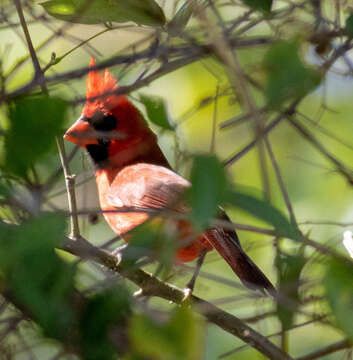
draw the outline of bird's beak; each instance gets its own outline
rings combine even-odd
[[[98,144],[97,138],[94,135],[94,130],[92,126],[86,121],[82,120],[81,116],[66,132],[64,135],[64,139],[78,145],[79,146],[84,146],[92,144]]]

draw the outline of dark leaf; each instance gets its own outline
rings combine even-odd
[[[119,349],[123,352],[128,343],[126,334],[127,320],[131,315],[130,303],[131,301],[130,296],[126,288],[120,285],[103,293],[99,294],[87,299],[85,307],[81,314],[80,324],[81,350],[84,359],[91,360],[99,359],[102,360],[111,360],[116,359],[116,350]]]
[[[123,22],[132,21],[138,24],[156,26],[162,26],[165,22],[165,17],[163,12],[159,5],[153,0],[131,0],[127,1],[115,0],[93,0],[89,1],[83,0],[50,0],[41,4],[49,14],[59,19],[71,22],[85,24],[96,24],[110,22]]]
[[[9,107],[9,127],[5,141],[5,169],[14,174],[21,176],[25,176],[28,169],[32,167],[35,163],[47,154],[53,147],[55,143],[55,136],[59,135],[64,124],[67,107],[67,102],[59,98],[51,98],[44,96],[39,97],[25,97],[16,99]]]
[[[353,329],[352,325],[353,321],[353,285],[352,281],[353,275],[353,265],[349,264],[337,259],[333,259],[327,266],[324,280],[324,284],[326,292],[326,296],[332,312],[336,319],[338,325],[352,341],[353,339]]]
[[[187,200],[191,207],[191,218],[193,222],[198,228],[205,228],[211,218],[216,215],[219,205],[223,202],[226,192],[227,181],[225,171],[222,164],[215,156],[209,155],[199,155],[194,158],[193,166],[191,172],[190,180],[192,184],[191,188],[187,190]]]
[[[5,198],[10,194],[11,190],[10,191],[9,187],[2,183],[0,183],[0,198]]]
[[[293,255],[279,252],[275,262],[279,274],[277,291],[279,295],[279,300],[277,303],[277,314],[284,330],[288,330],[293,325],[294,316],[299,305],[299,292],[298,294],[300,275],[305,263],[305,259],[303,255],[303,251],[299,250],[297,254]]]
[[[353,14],[349,15],[349,16],[346,21],[346,27],[345,25],[346,31],[351,35],[349,36],[353,37]]]
[[[281,106],[283,102],[292,98],[298,98],[304,96],[318,86],[320,82],[320,76],[318,72],[303,63],[299,55],[299,43],[296,41],[279,41],[270,48],[265,57],[265,67],[267,70],[267,81],[265,93],[269,107],[277,108]]]
[[[31,313],[46,335],[61,340],[68,339],[68,328],[73,324],[73,313],[70,303],[73,295],[74,277],[75,270],[73,265],[65,263],[55,252],[54,247],[59,245],[63,238],[66,227],[66,221],[64,217],[58,214],[44,214],[20,226],[13,226],[1,225],[0,248],[0,267],[6,279],[7,287],[17,300],[21,304]]]
[[[272,0],[242,0],[245,4],[252,8],[266,12],[270,12],[271,10],[272,4]]]
[[[165,101],[161,98],[156,96],[152,96],[143,94],[140,94],[140,99],[146,109],[147,114],[150,121],[164,129],[169,130],[174,130],[174,127],[170,124],[166,107]]]

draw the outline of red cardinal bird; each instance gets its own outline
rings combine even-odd
[[[155,134],[151,131],[142,115],[134,105],[124,96],[117,96],[112,93],[118,88],[117,80],[106,69],[103,75],[92,69],[87,78],[87,99],[97,97],[93,100],[87,100],[80,118],[70,128],[65,135],[65,139],[85,148],[88,152],[96,166],[95,174],[99,195],[100,205],[106,220],[115,233],[124,237],[128,232],[149,219],[151,215],[144,212],[124,212],[118,213],[119,209],[127,208],[141,208],[154,210],[173,209],[180,211],[180,203],[176,205],[176,200],[191,184],[173,171],[158,145]],[[181,247],[177,250],[176,257],[179,261],[188,262],[200,257],[213,248],[223,257],[243,283],[248,287],[262,291],[267,290],[272,296],[275,292],[272,284],[242,249],[235,231],[218,227],[209,229],[186,244],[181,242]],[[191,224],[185,220],[175,220],[181,240],[193,233]],[[223,213],[222,218],[228,220],[227,214]],[[95,63],[93,58],[90,64],[91,68]],[[190,284],[191,289],[195,283]],[[125,135],[119,138],[119,134]]]

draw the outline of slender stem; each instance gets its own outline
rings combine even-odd
[[[337,171],[343,175],[347,180],[350,185],[353,185],[353,173],[351,169],[348,169],[327,150],[310,132],[306,127],[299,123],[297,120],[290,116],[286,116],[292,126],[307,140],[325,157],[336,166]]]
[[[296,360],[311,360],[321,358],[326,355],[328,355],[334,353],[338,351],[352,347],[351,341],[347,340],[343,340],[338,342],[331,344],[326,347],[310,353],[306,355],[296,358]]]
[[[59,152],[59,154],[64,174],[66,187],[68,196],[68,202],[70,214],[70,227],[71,229],[70,236],[73,240],[77,240],[80,236],[79,225],[77,211],[77,205],[75,191],[75,175],[71,174],[63,140],[61,137],[57,137],[56,140]]]
[[[296,218],[289,197],[288,193],[281,175],[279,167],[273,152],[269,141],[267,136],[265,136],[264,139],[265,145],[266,145],[269,156],[276,174],[277,180],[279,185],[286,205],[292,222],[293,224],[297,224]]]

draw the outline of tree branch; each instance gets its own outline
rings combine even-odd
[[[156,296],[175,303],[180,304],[183,302],[185,295],[184,291],[170,284],[161,281],[150,274],[140,269],[127,270],[118,262],[116,257],[107,251],[95,247],[80,237],[77,242],[67,238],[66,239],[63,249],[81,258],[93,260],[103,265],[111,270],[120,274],[134,283],[142,289],[142,293],[147,296]],[[270,359],[287,360],[293,359],[290,356],[282,351],[265,337],[248,326],[237,317],[222,310],[210,303],[192,294],[188,300],[192,304],[194,309],[205,317],[209,321],[218,326],[227,332],[239,338],[266,356]]]

